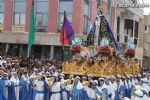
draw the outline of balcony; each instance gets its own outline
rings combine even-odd
[[[143,9],[142,8],[138,8],[134,7],[136,8],[130,7],[125,7],[125,9],[128,13],[128,11],[132,13],[129,13],[130,16],[132,14],[137,16],[142,19],[143,19]],[[115,3],[118,4],[133,4],[133,1],[131,0],[115,0]],[[135,0],[135,4],[138,3],[136,4],[140,4],[140,2],[136,1]],[[124,8],[123,7],[123,9],[124,9]]]
[[[12,32],[25,32],[25,26],[23,25],[13,25],[12,28]]]
[[[140,18],[143,19],[143,10],[140,8],[127,8],[129,11],[136,15]]]

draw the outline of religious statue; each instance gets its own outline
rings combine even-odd
[[[100,41],[103,40],[101,39],[105,37],[108,38],[110,37],[107,32],[107,28],[108,26],[105,16],[103,16],[102,9],[101,5],[99,3],[97,6],[98,12],[97,10],[97,15],[95,19],[95,21],[92,28],[91,32],[87,37],[87,45],[100,45]]]

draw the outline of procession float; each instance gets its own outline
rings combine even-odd
[[[122,75],[120,76],[129,75],[137,75],[140,73],[140,69],[139,64],[137,59],[135,59],[135,48],[134,44],[132,40],[128,41],[127,45],[125,50],[123,50],[115,39],[113,34],[105,17],[100,12],[102,11],[98,11],[98,12],[96,19],[90,32],[87,37],[87,45],[85,46],[82,45],[82,40],[79,38],[74,38],[74,40],[72,40],[72,44],[70,47],[70,51],[72,54],[73,55],[71,59],[67,61],[64,62],[63,69],[64,74],[84,75],[92,75],[96,77],[103,76],[112,76]]]

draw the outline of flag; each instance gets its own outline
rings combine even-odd
[[[91,30],[93,26],[89,19],[88,18],[88,23],[87,30],[87,34],[90,34]]]
[[[74,33],[72,28],[65,14],[64,15],[64,20],[61,33],[60,36],[60,43],[63,45],[68,44],[69,41],[73,39],[74,39]]]
[[[32,0],[32,5],[30,13],[30,28],[28,38],[28,44],[29,50],[34,43],[35,41],[35,21],[34,8],[34,0]]]

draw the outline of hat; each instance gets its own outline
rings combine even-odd
[[[48,72],[46,72],[46,74],[51,74]]]
[[[141,77],[141,75],[138,75],[138,77]]]
[[[6,73],[4,73],[3,76],[6,77],[9,75]]]
[[[87,78],[84,76],[81,78],[86,80]]]
[[[34,68],[34,71],[38,71],[38,69],[36,68]]]
[[[83,82],[84,87],[85,86],[88,86],[89,85],[89,81],[87,81]]]
[[[46,73],[43,71],[41,71],[41,74],[44,75]]]
[[[94,80],[94,84],[95,82],[98,86],[98,81],[96,80]]]
[[[53,77],[58,77],[58,75],[59,74],[55,73],[54,72]]]
[[[140,85],[136,85],[138,86],[135,86],[136,91],[137,90],[141,90],[142,87]]]
[[[148,93],[149,93],[147,89],[144,88],[140,90],[143,92],[143,95],[148,95]]]
[[[132,78],[134,76],[132,75],[128,75]]]
[[[143,76],[146,76],[146,73],[143,73]]]
[[[121,78],[121,76],[119,75],[116,76],[119,78]]]
[[[130,100],[130,98],[126,97],[124,97],[123,100]]]
[[[14,68],[13,70],[12,68],[11,74],[13,75],[17,73]]]
[[[58,76],[63,77],[64,77],[66,76],[62,73]]]
[[[99,81],[104,81],[104,78],[99,78]]]
[[[136,92],[135,90],[134,96],[136,97],[143,98],[143,92],[141,90],[137,90]]]
[[[77,76],[76,75],[75,80],[80,80],[80,78],[81,77]]]
[[[123,79],[125,79],[125,76],[120,77]]]
[[[90,81],[91,85],[96,86],[98,84],[96,82],[92,81]]]
[[[110,79],[110,77],[108,76],[104,77]]]
[[[74,76],[72,73],[69,77],[69,78],[73,78]]]
[[[149,82],[147,78],[144,78],[140,80],[144,83],[148,83]]]
[[[89,74],[88,77],[93,78],[93,75]]]
[[[130,78],[130,76],[125,76],[128,78]]]
[[[112,79],[116,79],[115,76],[111,76],[110,78]]]

